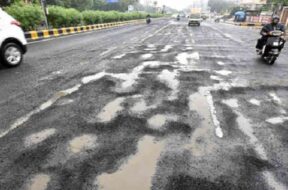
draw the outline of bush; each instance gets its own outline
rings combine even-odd
[[[49,24],[55,28],[65,27],[76,26],[80,25],[82,21],[82,17],[81,13],[77,10],[72,8],[65,8],[58,6],[51,6],[49,7],[49,11],[48,20]]]
[[[14,4],[9,7],[7,7],[6,6],[5,11],[16,19],[22,24],[22,28],[25,30],[37,30],[37,29],[44,21],[44,17],[43,12],[40,6],[36,5],[31,5],[20,3],[21,4],[17,3],[19,4]]]
[[[136,12],[126,13],[114,11],[96,11],[88,10],[81,12],[75,9],[71,8],[66,8],[59,6],[49,6],[48,22],[51,28],[71,27],[75,26],[84,25],[89,25],[101,23],[105,23],[131,20],[142,19],[146,18],[147,13],[141,12]],[[16,19],[21,22],[24,30],[37,30],[42,23],[44,23],[44,17],[42,9],[39,5],[30,5],[22,3],[18,3],[6,8],[5,10]],[[163,16],[162,14],[150,14],[153,18]]]
[[[87,25],[102,23],[102,19],[101,12],[99,11],[84,11],[83,13],[82,11],[82,16],[84,24]]]

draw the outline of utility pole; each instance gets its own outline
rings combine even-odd
[[[40,0],[42,8],[44,13],[45,21],[46,29],[49,29],[48,21],[47,16],[46,1],[47,0]]]

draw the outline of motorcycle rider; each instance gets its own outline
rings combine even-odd
[[[279,30],[285,33],[285,26],[279,23],[280,19],[279,16],[276,15],[272,17],[272,20],[270,24],[266,24],[261,30],[259,34],[263,36],[259,39],[258,40],[256,47],[256,51],[259,53],[261,52],[263,48],[266,43],[269,36],[270,32],[277,30]],[[284,42],[283,44],[280,50],[284,47]]]
[[[151,21],[151,15],[149,13],[146,17],[146,21],[148,25]]]

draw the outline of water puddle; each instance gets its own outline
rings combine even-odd
[[[135,155],[131,156],[129,160],[122,165],[116,172],[112,173],[105,173],[97,177],[95,181],[95,185],[97,185],[100,190],[147,190],[151,189],[152,181],[153,177],[155,174],[158,160],[164,148],[164,142],[155,142],[153,137],[146,136],[138,142],[138,151]]]
[[[87,84],[94,81],[98,80],[105,76],[107,74],[105,72],[101,72],[99,73],[98,73],[94,75],[87,76],[82,78],[82,82],[83,84]]]
[[[68,151],[74,154],[76,154],[90,150],[95,149],[97,145],[97,137],[94,135],[88,134],[83,135],[78,137],[76,137],[69,142]]]
[[[149,59],[153,57],[153,54],[145,54],[140,57],[143,59]]]
[[[217,76],[213,75],[209,77],[211,78],[210,79],[218,81],[223,81],[223,79]]]
[[[160,51],[163,52],[167,52],[174,47],[171,45],[167,45]]]
[[[176,121],[178,120],[178,117],[174,115],[166,115],[159,114],[152,116],[149,120],[148,118],[148,123],[150,128],[153,129],[158,130],[162,130],[165,125],[167,122]]]
[[[261,102],[259,100],[255,99],[250,99],[249,102],[254,105],[259,106],[261,105]]]
[[[186,148],[190,149],[193,156],[203,156],[208,154],[212,152],[215,148],[215,144],[210,140],[212,139],[211,134],[214,134],[211,131],[213,123],[211,116],[211,114],[207,100],[207,98],[198,92],[189,96],[189,108],[191,111],[195,111],[200,115],[202,120],[201,122],[201,126],[198,127],[192,134],[190,143]]]
[[[35,176],[30,180],[30,181],[27,187],[27,190],[46,190],[51,179],[49,175],[43,174],[39,174]]]
[[[220,71],[215,71],[215,73],[225,76],[227,76],[231,74],[232,74],[232,72],[227,70],[218,70]]]
[[[277,94],[272,92],[270,93],[269,94],[269,95],[275,103],[279,104],[280,106],[282,103],[282,102],[280,98],[276,95]]]
[[[108,122],[115,118],[117,116],[118,112],[122,111],[124,109],[122,105],[121,105],[125,100],[125,98],[121,98],[123,97],[119,98],[118,98],[107,104],[97,116],[100,122]]]
[[[46,129],[37,133],[32,134],[26,137],[24,141],[24,146],[26,147],[30,147],[34,145],[38,144],[44,141],[56,133],[56,129],[52,128],[48,129]]]
[[[157,105],[153,105],[149,106],[147,105],[144,99],[141,99],[141,100],[137,102],[134,106],[130,108],[131,112],[136,113],[142,113],[148,110],[157,108]]]
[[[197,52],[195,52],[190,54],[183,52],[185,53],[181,53],[176,56],[177,61],[181,64],[187,65],[187,64],[191,63],[195,63],[197,62],[195,61],[200,59],[199,53]]]
[[[221,66],[225,65],[225,63],[220,61],[218,61],[217,64]]]
[[[239,107],[238,100],[236,99],[229,99],[227,100],[223,100],[222,102],[232,108],[238,108]]]
[[[277,181],[274,175],[272,175],[274,174],[268,171],[264,171],[263,173],[264,179],[265,177],[266,183],[272,188],[270,189],[277,190],[287,190],[286,186],[285,186]]]
[[[171,72],[168,70],[164,70],[158,75],[158,79],[169,87],[172,91],[171,95],[167,98],[170,100],[174,100],[177,99],[179,84],[180,83],[178,79],[177,78],[179,74],[177,70],[175,70],[172,72]]]
[[[114,59],[120,59],[124,57],[125,56],[127,55],[125,54],[120,54],[122,55],[118,55],[114,57],[112,58]]]
[[[125,74],[127,73],[113,74],[108,74],[108,75],[118,79],[123,80],[121,87],[122,89],[120,90],[124,91],[127,91],[131,89],[136,82],[139,77],[139,76],[143,71],[146,67],[152,68],[156,68],[160,66],[161,65],[166,65],[169,63],[163,63],[156,61],[146,61],[148,62],[144,62],[140,65],[134,68],[131,73]]]
[[[279,116],[281,117],[276,117],[268,119],[265,121],[267,122],[274,125],[281,124],[285,122],[286,121],[288,121],[288,117],[287,117]]]

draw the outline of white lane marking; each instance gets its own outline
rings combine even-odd
[[[269,94],[273,101],[278,104],[280,105],[282,102],[280,98],[275,94],[277,93],[271,92]]]
[[[50,107],[58,100],[63,97],[73,93],[74,92],[78,90],[81,86],[81,84],[78,84],[73,87],[56,93],[52,98],[45,102],[35,109],[31,111],[27,114],[17,119],[10,127],[10,128],[0,134],[0,138],[4,137],[6,135],[13,130],[19,127],[25,123],[34,115],[39,113],[44,110],[48,109]]]
[[[167,85],[172,91],[172,92],[168,98],[169,100],[173,100],[177,99],[177,97],[179,90],[179,85],[180,83],[178,79],[176,78],[179,76],[179,72],[176,70],[175,70],[172,72],[171,72],[168,70],[163,70],[157,77],[160,81]]]
[[[209,109],[211,114],[212,120],[215,127],[215,132],[218,138],[223,138],[223,133],[222,129],[220,125],[220,123],[217,117],[217,114],[216,109],[214,105],[213,97],[211,93],[212,87],[200,87],[199,90],[199,92],[201,95],[206,97],[208,105],[209,105]]]
[[[51,73],[47,76],[40,78],[39,81],[50,80],[52,80],[54,77],[63,73],[63,71],[59,70],[60,71],[55,71]]]
[[[124,57],[125,55],[126,57],[126,54],[123,54],[115,56],[114,55],[113,59],[120,59]]]
[[[261,158],[261,159],[265,160],[269,159],[267,157],[267,155],[263,146],[258,140],[256,136],[254,135],[254,131],[252,126],[251,125],[250,120],[249,120],[243,116],[240,112],[234,110],[238,117],[237,118],[237,122],[240,129],[245,135],[249,137],[249,141],[252,146],[254,146],[255,150],[257,153]],[[236,107],[231,105],[227,104],[224,102],[227,105],[232,108]],[[238,104],[237,106],[239,106]]]
[[[36,133],[34,133],[26,137],[24,141],[24,146],[26,147],[30,147],[34,145],[38,144],[44,141],[56,133],[56,129],[54,128],[48,128],[50,129],[46,129]]]
[[[288,117],[280,116],[279,117],[275,117],[267,119],[266,122],[270,123],[271,124],[275,124],[273,125],[284,123],[286,121],[288,121]]]
[[[145,137],[138,142],[137,150],[137,154],[131,156],[127,162],[126,161],[118,160],[122,164],[118,170],[112,173],[103,173],[95,179],[94,185],[98,187],[99,190],[146,190],[151,189],[153,177],[155,174],[158,160],[165,146],[165,141],[155,141],[155,138],[150,136],[143,136]]]
[[[36,175],[31,179],[30,180],[28,184],[27,183],[27,188],[25,189],[30,190],[46,190],[48,186],[49,181],[50,183],[51,177],[49,175],[45,174],[38,174]]]
[[[101,53],[100,56],[104,56],[116,49],[118,48],[114,47],[113,48],[109,48],[109,49]]]
[[[101,111],[97,116],[100,122],[108,122],[115,118],[117,116],[118,112],[122,111],[125,108],[122,105],[125,100],[126,99],[121,97],[116,99],[111,102],[108,103]]]
[[[261,102],[259,100],[255,99],[252,99],[248,101],[250,102],[250,103],[254,105],[259,106],[261,105]]]
[[[148,36],[140,41],[142,43],[148,39],[156,35],[162,31],[163,30],[172,25],[170,24],[167,25],[161,28],[152,34]]]
[[[225,76],[227,76],[231,74],[233,72],[226,70],[218,70],[220,71],[215,71],[215,73]]]
[[[106,75],[106,72],[104,71],[93,75],[83,77],[82,79],[82,83],[84,84],[88,84],[89,83],[100,79]]]

